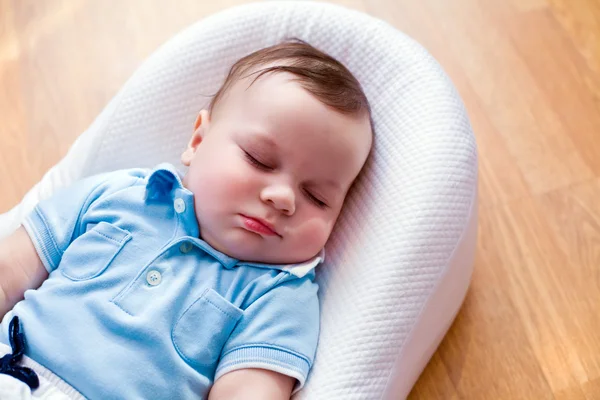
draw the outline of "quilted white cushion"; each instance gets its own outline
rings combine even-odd
[[[178,158],[191,133],[197,112],[207,105],[232,63],[243,55],[295,35],[341,60],[361,82],[371,103],[376,132],[374,149],[327,245],[327,260],[317,271],[322,311],[322,327],[316,360],[304,389],[295,396],[299,399],[356,399],[405,398],[452,322],[466,293],[472,270],[476,231],[477,156],[475,143],[464,107],[451,82],[434,59],[417,43],[384,22],[361,13],[330,4],[294,1],[255,3],[227,10],[196,23],[159,48],[137,71],[94,122],[76,141],[65,158],[49,171],[14,210],[0,216],[0,237],[11,233],[39,200],[48,196],[57,188],[97,172],[132,167],[151,167],[164,160],[179,165]]]

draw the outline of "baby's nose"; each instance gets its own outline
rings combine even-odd
[[[295,211],[295,195],[293,189],[287,185],[273,185],[265,188],[262,192],[261,199],[287,215],[293,215]]]

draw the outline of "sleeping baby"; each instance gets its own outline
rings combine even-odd
[[[40,202],[15,233],[0,242],[0,350],[0,395],[10,387],[44,398],[135,399],[287,399],[303,387],[314,360],[319,337],[319,306],[314,268],[324,260],[324,248],[351,187],[368,157],[372,142],[371,110],[359,83],[341,63],[297,38],[258,51],[236,61],[210,105],[197,116],[193,133],[180,158],[187,171],[182,176],[172,164],[160,164],[154,168],[121,170],[86,178]]]

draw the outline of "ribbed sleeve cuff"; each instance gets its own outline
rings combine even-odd
[[[24,219],[22,224],[29,235],[40,258],[44,266],[49,273],[56,269],[61,259],[62,255],[50,233],[48,227],[44,218],[37,207]]]
[[[282,349],[270,347],[253,345],[234,349],[230,351],[222,356],[216,371],[214,381],[226,373],[236,370],[247,368],[260,368],[275,371],[292,377],[297,379],[297,383],[294,387],[292,394],[294,394],[303,387],[307,376],[311,366],[310,361],[305,357],[297,353]]]

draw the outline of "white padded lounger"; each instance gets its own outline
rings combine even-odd
[[[471,278],[476,237],[477,185],[477,156],[475,142],[464,106],[450,80],[435,60],[421,46],[391,26],[373,17],[332,4],[294,1],[256,3],[232,8],[199,21],[164,44],[139,68],[88,129],[78,138],[65,157],[45,175],[14,209],[0,216],[0,238],[12,232],[36,203],[61,187],[98,172],[133,167],[152,167],[165,160],[179,166],[179,155],[191,135],[196,114],[211,100],[206,95],[215,93],[235,59],[288,37],[298,37],[337,58],[347,66],[361,82],[372,105],[375,130],[374,149],[328,243],[326,262],[317,269],[321,307],[321,332],[316,360],[305,387],[295,399],[327,400],[342,399],[405,399],[451,324],[463,300]]]

